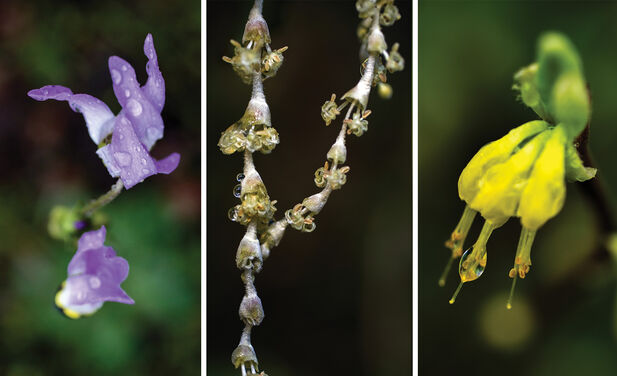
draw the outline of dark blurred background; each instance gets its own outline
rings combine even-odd
[[[383,31],[390,46],[397,41],[407,64],[404,71],[387,76],[395,92],[391,100],[383,100],[373,91],[368,106],[373,112],[369,118],[369,130],[361,137],[347,136],[349,174],[345,187],[332,193],[326,206],[316,218],[317,228],[313,233],[301,233],[289,227],[279,247],[274,247],[255,283],[266,313],[263,324],[253,329],[252,341],[262,368],[270,375],[407,375],[411,371],[411,2],[396,1],[403,18]],[[263,13],[269,25],[273,48],[289,46],[283,65],[275,77],[265,81],[265,92],[272,114],[272,123],[279,133],[281,142],[270,155],[255,154],[255,163],[272,199],[278,200],[276,218],[307,196],[319,192],[313,183],[314,171],[324,163],[326,154],[340,129],[341,116],[327,128],[320,116],[320,107],[335,92],[338,98],[355,85],[360,76],[359,45],[356,35],[358,20],[354,1],[295,2],[265,1]],[[242,155],[223,156],[217,146],[221,132],[241,117],[250,97],[250,86],[243,84],[222,56],[234,56],[229,39],[240,40],[252,2],[208,1],[207,6],[207,99],[208,103],[207,166],[208,187],[207,192],[207,372],[214,375],[237,375],[230,361],[231,353],[238,344],[242,327],[237,311],[244,292],[239,270],[235,267],[235,252],[246,228],[227,219],[227,211],[239,202],[232,194],[236,176],[242,169]]]
[[[520,221],[515,218],[493,233],[488,245],[488,265],[480,280],[465,284],[455,304],[451,306],[447,303],[460,280],[453,269],[444,288],[439,288],[437,282],[450,253],[443,245],[460,218],[465,204],[458,199],[457,180],[462,169],[481,146],[504,135],[512,128],[538,117],[519,102],[511,88],[514,71],[534,61],[537,37],[545,30],[557,30],[565,33],[579,50],[593,99],[590,144],[598,172],[613,200],[609,209],[613,210],[617,193],[617,171],[614,167],[617,111],[615,90],[617,83],[617,4],[612,2],[542,1],[419,1],[419,365],[420,375],[468,374],[473,375],[613,375],[617,374],[617,345],[615,339],[615,284],[609,258],[592,270],[585,262],[601,240],[593,212],[577,184],[568,184],[566,203],[561,213],[540,229],[532,249],[533,266],[526,279],[518,281],[512,311],[507,311],[505,306],[511,282],[508,273],[513,263],[520,230]],[[465,245],[470,248],[479,233],[482,222],[478,215]]]
[[[13,376],[30,375],[198,375],[200,367],[200,2],[196,0],[178,2],[156,1],[95,1],[1,0],[0,6],[0,218],[0,374]],[[86,93],[102,99],[115,114],[121,109],[114,96],[107,65],[108,56],[119,55],[134,65],[139,82],[146,80],[143,42],[148,31],[153,34],[161,71],[166,81],[166,104],[162,114],[166,126],[165,137],[153,148],[153,156],[160,158],[176,150],[183,155],[178,169],[169,176],[157,175],[123,193],[103,210],[108,220],[107,243],[130,263],[130,274],[122,286],[137,303],[133,306],[108,303],[92,317],[74,321],[62,317],[54,307],[53,300],[57,287],[66,277],[66,268],[77,247],[50,239],[46,229],[49,210],[59,204],[71,206],[79,200],[87,201],[106,192],[114,182],[98,157],[81,115],[72,111],[66,102],[37,102],[26,96],[28,90],[50,84],[63,84],[77,93]]]

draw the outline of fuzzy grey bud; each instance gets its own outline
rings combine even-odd
[[[239,310],[239,315],[241,319],[245,324],[253,326],[259,326],[265,316],[261,300],[256,293],[249,293],[244,296],[241,303]]]
[[[251,269],[258,273],[261,269],[263,260],[262,257],[260,244],[256,236],[256,230],[254,225],[249,225],[246,232],[239,245],[236,255],[236,263],[238,268],[242,270]]]

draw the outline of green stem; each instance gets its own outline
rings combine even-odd
[[[89,217],[97,210],[108,204],[116,198],[122,191],[124,186],[121,179],[117,179],[119,180],[112,186],[110,190],[98,198],[92,201],[82,208],[81,213],[84,217]]]

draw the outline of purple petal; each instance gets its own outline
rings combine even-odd
[[[92,231],[84,233],[81,237],[78,242],[78,247],[77,252],[87,251],[86,250],[98,248],[103,246],[106,236],[106,229],[104,225],[98,230]]]
[[[59,85],[48,85],[38,89],[34,89],[28,92],[28,96],[36,100],[40,101],[44,101],[48,99],[53,99],[62,101],[68,99],[73,93],[69,88]]]
[[[159,112],[142,92],[136,78],[135,71],[129,63],[122,59],[116,56],[109,57],[109,67],[111,75],[114,92],[123,109],[122,111],[131,122],[140,141],[150,150],[156,141],[163,137],[164,124]]]
[[[70,106],[73,111],[80,113],[84,116],[89,134],[93,141],[98,145],[112,131],[114,115],[105,103],[94,97],[86,94],[73,94],[70,89],[59,85],[49,85],[38,89],[32,90],[27,94],[35,100],[43,101],[48,99],[52,99],[62,101],[68,101]]]
[[[180,153],[173,153],[163,159],[158,161],[154,160],[155,165],[158,173],[169,174],[174,171],[177,167],[179,163],[180,159]]]
[[[120,176],[121,169],[117,164],[115,159],[111,153],[111,145],[105,145],[96,151],[97,155],[101,158],[109,173],[111,177],[116,177]]]
[[[162,75],[159,69],[156,51],[154,45],[152,35],[148,34],[144,43],[144,52],[149,61],[146,65],[146,70],[148,75],[148,79],[146,83],[142,88],[142,92],[150,101],[160,114],[165,102],[165,83]]]
[[[157,170],[153,160],[144,146],[139,140],[129,119],[121,112],[117,117],[109,152],[110,151],[115,163],[120,171],[119,175],[127,189],[142,181],[147,177],[156,174]]]

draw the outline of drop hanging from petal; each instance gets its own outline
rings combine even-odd
[[[478,238],[472,249],[467,250],[463,255],[459,264],[459,274],[461,281],[453,296],[450,300],[450,304],[453,304],[464,283],[475,280],[482,275],[486,267],[487,257],[486,245],[490,236],[495,228],[499,227],[489,221],[485,221],[484,225]]]

